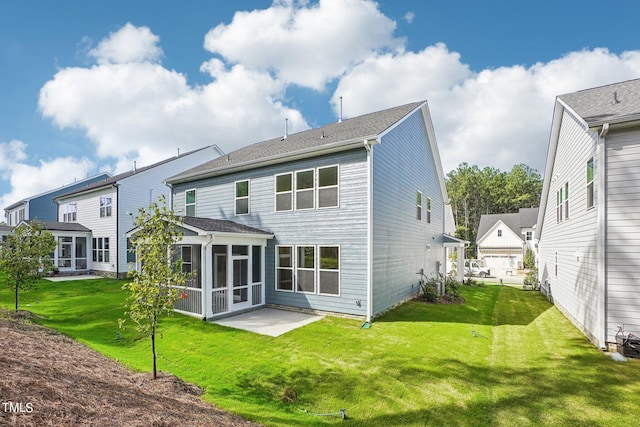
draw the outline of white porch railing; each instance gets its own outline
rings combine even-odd
[[[197,314],[202,314],[202,290],[197,288],[181,288],[182,297],[174,303],[174,309],[186,312]]]
[[[228,289],[224,288],[221,288],[212,290],[212,310],[213,314],[223,313],[229,311],[228,302]]]
[[[252,284],[252,305],[258,305],[262,304],[262,283]]]

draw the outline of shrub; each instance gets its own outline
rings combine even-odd
[[[445,288],[445,294],[455,298],[459,296],[461,284],[453,277],[447,276],[449,277],[444,278]]]
[[[437,302],[439,297],[438,290],[438,279],[434,277],[427,280],[428,281],[421,282],[421,297],[429,302]]]

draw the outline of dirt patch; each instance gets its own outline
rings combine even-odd
[[[175,376],[160,372],[158,380],[152,380],[151,374],[133,373],[118,363],[55,331],[30,323],[32,315],[28,311],[8,316],[0,314],[0,425],[19,426],[146,426],[166,427],[171,426],[255,426],[259,425],[222,411],[205,402],[199,396],[204,392],[201,388],[184,382]]]

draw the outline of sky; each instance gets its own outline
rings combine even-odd
[[[217,1],[111,0],[105,3],[82,0],[4,0],[0,2],[0,207],[105,171],[115,174],[153,163],[182,152],[216,144],[226,153],[250,144],[283,135],[286,118],[289,134],[337,121],[341,96],[344,118],[427,99],[445,174],[463,163],[507,171],[522,162],[543,175],[555,98],[562,94],[640,77],[640,2],[633,0],[538,0],[532,3],[509,0],[378,0],[257,0]]]

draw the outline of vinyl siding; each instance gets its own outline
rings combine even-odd
[[[604,308],[597,278],[597,208],[586,209],[586,165],[589,158],[594,158],[595,171],[594,186],[598,176],[596,153],[597,134],[593,132],[587,133],[573,116],[566,111],[563,115],[556,155],[544,218],[544,222],[539,244],[539,277],[542,282],[549,281],[554,303],[566,314],[569,319],[598,345],[604,344],[597,341],[603,338]],[[564,218],[559,224],[556,217],[556,192],[569,181],[569,219]],[[594,203],[598,203],[598,195],[596,191]],[[555,273],[557,251],[557,276]]]
[[[117,238],[116,229],[116,215],[118,204],[116,187],[110,186],[101,187],[90,193],[77,195],[60,200],[58,211],[59,218],[62,218],[63,206],[67,203],[76,202],[76,212],[77,222],[91,230],[93,238],[108,237],[110,246],[109,257],[109,263],[101,263],[90,261],[91,269],[111,274],[116,272],[116,242]],[[112,196],[112,217],[100,217],[100,196]],[[92,260],[92,241],[88,241],[88,258]]]
[[[606,259],[607,271],[606,275],[607,285],[607,341],[614,341],[618,326],[624,326],[625,332],[640,336],[640,285],[637,280],[640,269],[640,243],[638,239],[640,231],[640,132],[609,133],[606,140],[606,163],[607,177],[606,184],[607,202],[606,209],[607,239]]]
[[[196,216],[217,219],[226,219],[258,228],[273,233],[276,238],[269,240],[265,255],[266,303],[366,316],[367,244],[367,180],[366,153],[365,148],[346,152],[256,169],[173,186],[173,206],[176,211],[183,211],[185,190],[196,189]],[[338,245],[340,249],[340,297],[275,291],[275,245]],[[339,207],[286,212],[275,212],[275,175],[333,165],[339,165]],[[250,179],[250,215],[235,215],[235,181]]]
[[[438,272],[436,262],[441,262],[440,272],[444,272],[444,250],[442,236],[444,229],[444,202],[435,165],[436,160],[430,147],[422,111],[418,110],[385,135],[378,145],[373,146],[372,185],[373,209],[372,213],[373,279],[373,316],[417,293],[420,276],[416,272],[422,268],[427,277],[434,277]],[[421,191],[424,208],[421,221],[417,220],[417,191]],[[431,224],[426,221],[426,199],[431,198]]]

